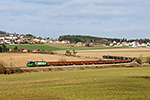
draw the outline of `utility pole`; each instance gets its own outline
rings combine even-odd
[[[63,62],[63,54],[61,54],[61,62]]]
[[[11,63],[12,58],[11,57],[11,53],[10,55],[10,69],[12,66],[12,61]]]

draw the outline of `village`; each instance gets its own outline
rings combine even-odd
[[[26,44],[33,45],[37,44],[50,43],[57,43],[70,44],[74,44],[74,43],[72,43],[68,40],[63,40],[61,41],[57,39],[56,40],[44,38],[35,38],[37,37],[31,38],[27,38],[21,35],[17,34],[3,34],[5,35],[1,35],[0,38],[0,45],[4,44],[2,43],[10,45]],[[109,44],[103,44],[103,46],[112,47],[149,47],[150,45],[150,43],[149,42],[145,43],[140,43],[136,41],[130,42],[122,41],[124,42],[120,42],[112,41],[114,42],[110,42]],[[79,42],[77,43],[76,44],[79,46],[85,46],[85,43]],[[90,41],[89,46],[94,44],[92,41],[91,43]],[[98,44],[100,43],[95,43],[97,44]]]
[[[30,44],[34,45],[34,44],[49,43],[70,43],[70,41],[66,40],[58,41],[60,40],[52,40],[48,39],[36,38],[26,38],[23,36],[18,34],[16,35],[13,34],[9,35],[4,35],[0,36],[0,44],[1,44],[5,43],[10,45],[19,44]]]

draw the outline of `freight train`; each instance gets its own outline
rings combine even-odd
[[[27,64],[28,67],[43,66],[56,66],[71,65],[83,65],[98,64],[108,64],[119,63],[123,63],[132,62],[132,58],[128,57],[122,57],[114,56],[110,56],[104,55],[103,58],[106,59],[114,59],[112,60],[106,60],[92,61],[70,61],[60,62],[62,61],[57,62],[53,62],[39,61],[29,61]]]

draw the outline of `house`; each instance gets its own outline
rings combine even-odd
[[[142,43],[141,46],[143,47],[147,47],[147,44],[146,43]]]
[[[131,43],[132,47],[138,47],[138,45],[139,47],[138,42],[135,41]]]
[[[24,39],[16,39],[15,42],[19,43],[23,43],[24,41]]]
[[[34,40],[30,40],[29,44],[30,42],[30,45],[35,45],[35,41]]]
[[[109,46],[113,46],[114,45],[112,41],[109,45]]]
[[[71,42],[67,40],[62,40],[61,43],[64,43],[69,44]]]
[[[0,44],[3,44],[5,41],[4,40],[0,40]]]
[[[43,39],[39,42],[43,42],[46,43],[48,41]]]
[[[50,43],[53,43],[53,41],[51,40],[47,41]]]
[[[118,42],[117,45],[119,47],[123,46],[122,43],[123,42]]]
[[[33,41],[38,42],[41,40],[39,38],[35,38],[34,40],[33,38]]]
[[[62,43],[58,40],[52,40],[53,43]]]
[[[4,40],[6,38],[2,36],[1,35],[0,40]]]
[[[30,52],[37,53],[41,52],[40,49],[34,49]]]
[[[24,39],[24,36],[20,36],[20,39]]]
[[[150,46],[150,43],[148,41],[147,46]]]
[[[121,45],[125,46],[129,46],[130,44],[127,42],[125,41],[121,43],[123,44]]]
[[[24,53],[28,52],[28,49],[24,48],[22,48],[22,52]]]

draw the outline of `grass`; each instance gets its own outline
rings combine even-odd
[[[122,48],[130,48],[128,47],[69,47],[65,46],[68,44],[55,44],[55,47],[54,44],[50,43],[51,44],[39,45],[21,45],[22,48],[26,48],[30,50],[36,49],[45,50],[51,50],[55,51],[60,50],[88,50],[103,49],[115,49],[119,48],[117,49]],[[7,45],[7,47],[12,49],[16,46],[19,48],[19,45],[11,45]]]
[[[148,57],[137,57],[142,60],[142,63],[145,63],[146,62],[146,58]]]
[[[1,75],[0,78],[0,96],[1,100],[24,100],[28,99],[33,100],[48,100],[46,99],[53,100],[57,100],[55,99],[62,100],[101,100],[112,99],[121,100],[119,99],[128,100],[146,100],[150,99],[150,69],[150,65],[149,67],[135,68],[123,68],[109,69],[87,70],[75,71],[61,72],[37,73],[25,74],[5,75]]]
[[[53,46],[41,45],[21,45],[22,48],[26,48],[30,50],[36,49],[45,50],[55,50],[53,51],[57,50],[60,50],[60,48],[52,47]],[[7,47],[12,49],[16,46],[19,48],[19,45],[11,45],[7,45]]]

